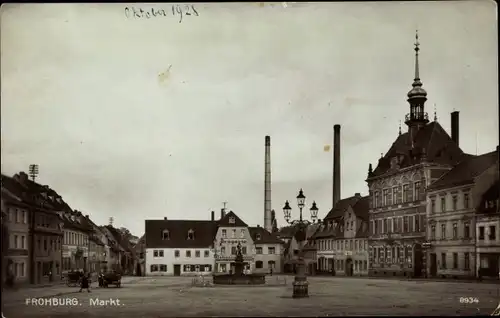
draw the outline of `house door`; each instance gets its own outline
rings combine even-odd
[[[423,255],[422,245],[418,243],[417,242],[414,246],[413,250],[414,256],[414,262],[413,266],[414,270],[414,277],[419,277],[422,275],[423,263],[424,258]]]
[[[349,258],[346,260],[345,271],[346,276],[352,276],[353,274],[353,263],[351,258]]]
[[[181,274],[181,265],[175,264],[174,267],[174,276],[180,276]]]
[[[435,277],[437,274],[437,257],[435,253],[431,253],[430,256],[430,273],[431,277]]]

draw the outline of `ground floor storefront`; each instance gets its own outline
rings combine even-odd
[[[392,276],[415,277],[425,277],[427,274],[426,270],[427,258],[424,248],[422,246],[423,241],[403,240],[392,240],[390,243],[383,240],[375,240],[370,242],[369,251],[369,276]]]
[[[500,278],[500,251],[496,253],[492,251],[485,252],[487,251],[478,252],[478,271],[477,278]]]
[[[426,251],[427,259],[428,259],[426,271],[429,277],[446,278],[472,278],[476,277],[476,259],[475,246],[472,244],[454,245],[448,244],[445,245],[435,241],[431,241],[430,246]]]

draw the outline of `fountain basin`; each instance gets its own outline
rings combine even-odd
[[[250,274],[243,274],[239,275],[235,274],[219,274],[213,275],[213,284],[216,285],[261,285],[265,284],[265,274],[259,274],[254,273]]]

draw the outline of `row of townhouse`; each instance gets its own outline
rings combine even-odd
[[[400,134],[386,155],[381,158],[375,170],[369,167],[368,180],[370,195],[362,198],[359,194],[339,201],[324,219],[313,237],[317,258],[317,271],[343,275],[465,277],[499,277],[500,266],[499,155],[499,149],[482,155],[472,155],[463,153],[458,146],[458,128],[452,128],[452,137],[435,121],[416,130],[412,145],[409,133]],[[458,126],[458,112],[453,112],[452,117],[452,127]]]
[[[437,120],[437,115],[431,122],[425,108],[427,94],[419,77],[418,68],[418,47],[415,48],[416,69],[414,81],[408,94],[409,113],[405,115],[405,123],[408,127],[407,132],[402,132],[400,126],[398,135],[386,153],[381,156],[375,169],[369,164],[367,182],[369,194],[365,208],[369,211],[356,212],[355,204],[347,202],[354,198],[349,198],[335,202],[332,210],[325,219],[314,239],[318,257],[318,271],[368,274],[375,276],[423,276],[462,277],[487,276],[499,278],[500,272],[499,149],[482,155],[467,154],[459,147],[459,111],[451,112],[451,135],[446,132]],[[358,221],[367,222],[367,232],[352,224],[353,216],[345,215],[352,211]],[[358,255],[358,267],[352,260],[352,255]],[[334,180],[334,188],[341,188]],[[339,213],[335,218],[332,214]]]
[[[180,276],[185,275],[200,275],[233,272],[238,245],[241,249],[246,271],[257,273],[281,272],[282,242],[272,233],[259,226],[255,227],[250,227],[232,211],[228,213],[223,209],[219,220],[214,217],[216,213],[212,212],[210,220],[170,220],[166,218],[162,220],[145,220],[145,239],[141,238],[138,243],[139,264],[138,268],[143,268],[147,276],[166,275]],[[144,253],[144,263],[142,263],[141,253]]]
[[[65,273],[70,270],[100,271],[110,269],[121,269],[121,255],[126,254],[117,247],[116,233],[111,233],[96,225],[90,220],[89,216],[71,208],[58,193],[46,185],[42,185],[29,179],[26,173],[20,172],[12,177],[1,175],[2,224],[2,281],[6,279],[8,272],[15,277],[16,282],[23,283],[40,284],[64,277]]]

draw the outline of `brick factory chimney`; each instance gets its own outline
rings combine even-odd
[[[451,137],[454,142],[458,145],[459,145],[459,111],[455,111],[451,113]]]
[[[271,170],[270,147],[270,136],[265,136],[265,173],[264,184],[265,182],[264,189],[264,227],[267,231],[272,232],[273,226],[272,214],[271,209]]]
[[[335,206],[340,199],[341,195],[341,167],[340,162],[341,158],[340,149],[340,132],[341,126],[337,124],[334,125],[333,158],[333,200],[332,204],[333,204],[332,208],[335,208]]]

